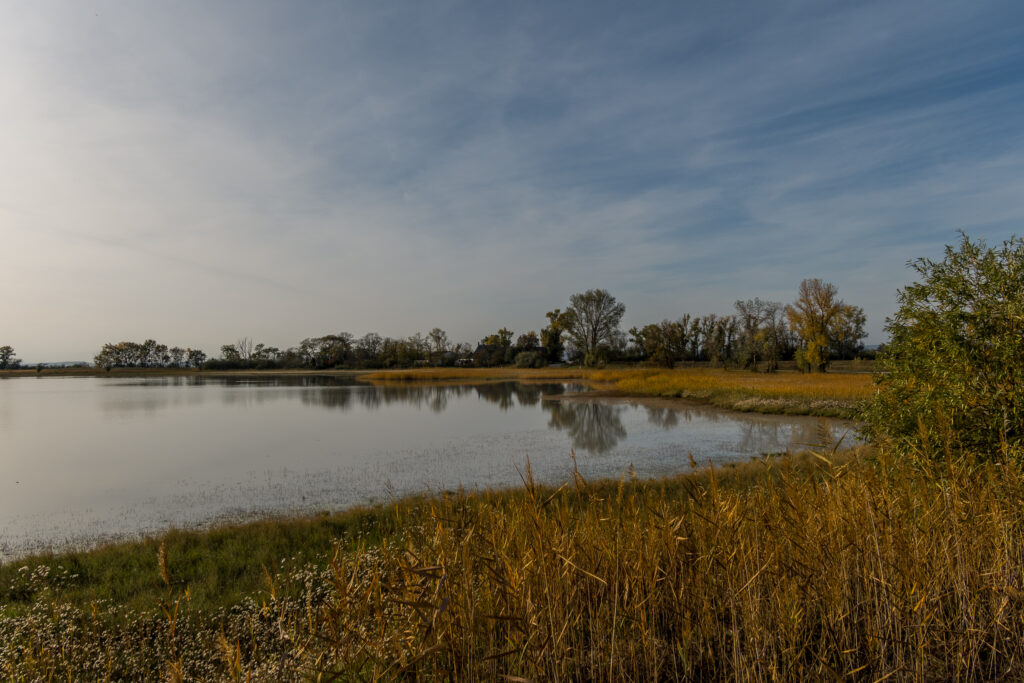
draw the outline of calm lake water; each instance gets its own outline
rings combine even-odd
[[[579,387],[563,384],[524,384],[509,382],[461,386],[369,386],[345,377],[280,376],[269,378],[17,378],[0,380],[0,559],[44,548],[79,547],[106,540],[179,527],[272,514],[332,510],[393,499],[410,493],[517,485],[528,457],[536,479],[558,484],[570,478],[574,448],[581,473],[587,478],[618,477],[632,465],[640,477],[651,477],[689,470],[689,453],[700,463],[734,461],[822,442],[822,425],[828,425],[833,439],[851,430],[849,423],[808,418],[729,413],[705,406],[648,406],[626,400],[559,399]]]

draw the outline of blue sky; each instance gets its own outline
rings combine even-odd
[[[733,300],[759,297],[789,302],[802,278],[821,276],[868,313],[869,344],[883,341],[883,319],[894,311],[896,290],[909,282],[908,259],[938,256],[960,229],[994,244],[1020,231],[1024,192],[1024,4],[1009,2],[699,2],[652,4],[597,3],[77,2],[0,3],[0,290],[0,344],[12,344],[25,360],[87,359],[106,341],[149,338],[210,351],[244,336],[285,348],[309,336],[341,331],[406,335],[440,325],[456,340],[474,342],[503,325],[520,332],[542,327],[546,310],[565,306],[571,293],[602,286],[626,304],[626,327],[690,313],[730,313]]]

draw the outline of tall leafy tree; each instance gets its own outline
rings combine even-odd
[[[592,365],[598,363],[602,351],[606,352],[620,345],[621,335],[619,325],[626,307],[606,290],[600,289],[592,289],[571,296],[567,319],[566,332],[571,344],[587,365]]]
[[[826,371],[834,349],[856,347],[866,335],[863,330],[864,314],[861,308],[847,304],[838,297],[835,286],[816,278],[803,280],[799,286],[797,300],[785,309],[790,327],[802,342],[796,358],[801,365],[813,371]]]
[[[766,370],[772,372],[776,370],[784,350],[787,331],[783,314],[784,307],[780,302],[764,301],[756,297],[751,300],[737,300],[734,305],[737,312],[735,317],[738,327],[738,335],[735,351],[735,360],[744,368],[756,368],[759,362],[766,362]]]
[[[541,330],[540,343],[545,348],[547,355],[547,360],[551,362],[562,362],[565,354],[565,344],[563,338],[568,322],[568,314],[560,309],[555,309],[544,314],[550,323]]]
[[[14,349],[9,344],[4,346],[0,346],[0,369],[11,369],[19,367],[21,362],[15,355]]]
[[[1015,458],[1024,457],[1024,365],[1021,361],[1021,350],[1024,346],[1024,240],[1014,237],[995,249],[963,235],[958,246],[946,246],[944,260],[919,259],[909,264],[918,273],[918,280],[898,293],[899,309],[885,324],[890,340],[879,360],[878,390],[865,413],[869,433],[876,442],[888,444],[904,454],[932,457],[967,454],[980,459]]]

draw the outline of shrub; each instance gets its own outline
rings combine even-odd
[[[898,294],[899,310],[885,325],[891,339],[879,360],[878,391],[865,412],[869,435],[877,442],[889,443],[901,453],[927,457],[968,456],[983,459],[1019,455],[1024,442],[1024,365],[1020,358],[1024,334],[1024,241],[1014,236],[999,248],[988,248],[983,241],[973,242],[964,234],[958,247],[947,246],[943,261],[919,259],[909,264],[921,278]]]
[[[609,352],[607,348],[602,346],[600,346],[584,354],[583,363],[584,367],[599,368],[604,368],[609,359]]]
[[[519,368],[538,368],[546,366],[546,361],[543,356],[535,352],[530,351],[526,352],[521,352],[515,356],[515,366]]]

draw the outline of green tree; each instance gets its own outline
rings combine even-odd
[[[547,352],[547,361],[555,363],[562,362],[565,354],[565,346],[563,337],[568,321],[567,313],[563,312],[559,309],[555,309],[544,314],[550,323],[541,331],[540,342]]]
[[[534,331],[530,331],[520,335],[517,339],[515,346],[521,352],[535,351],[540,346],[540,342],[537,333]]]
[[[778,363],[785,349],[785,341],[787,334],[783,306],[780,302],[763,301],[756,297],[752,300],[737,300],[734,305],[737,312],[735,316],[739,330],[735,350],[735,360],[744,368],[756,369],[759,362],[766,361],[766,371],[773,372],[778,369]]]
[[[566,333],[577,355],[581,357],[586,365],[593,365],[602,362],[610,350],[621,345],[621,334],[619,324],[626,308],[604,289],[594,289],[570,296],[570,305],[567,310]]]
[[[196,369],[200,369],[206,361],[207,357],[203,350],[187,348],[186,351],[186,365]]]
[[[241,353],[235,344],[227,344],[221,346],[221,358],[227,361],[238,361],[242,359]]]
[[[649,363],[663,367],[670,368],[674,366],[675,358],[672,348],[671,336],[675,330],[676,326],[673,322],[666,320],[659,324],[648,324],[641,328],[634,327],[629,330],[633,345]]]
[[[173,367],[184,367],[186,350],[176,346],[169,349],[170,365]]]
[[[1024,342],[1024,241],[1014,236],[996,249],[962,235],[959,245],[946,247],[943,261],[919,259],[908,264],[918,273],[918,280],[898,293],[898,312],[885,323],[890,340],[880,358],[876,380],[878,389],[865,412],[868,434],[875,442],[889,445],[903,454],[943,458],[947,453],[987,459],[1012,457],[1019,460],[1024,451],[1024,366],[1020,357]]]
[[[513,331],[503,327],[495,334],[490,335],[482,340],[480,344],[487,345],[499,346],[507,348],[512,345]]]
[[[14,349],[9,344],[4,346],[0,346],[0,369],[13,369],[20,366],[21,362],[15,355]]]

